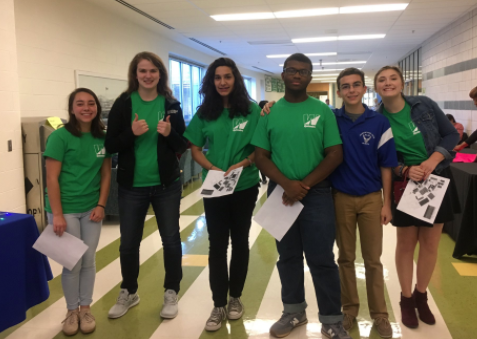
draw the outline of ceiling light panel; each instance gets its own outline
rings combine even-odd
[[[312,9],[298,10],[284,11],[276,12],[272,13],[274,14],[276,18],[285,18],[308,17],[313,16],[334,15],[339,14],[339,10],[341,10],[337,7],[333,7],[335,8],[320,8]]]
[[[342,65],[357,64],[364,64],[367,62],[365,61],[347,61],[343,62],[328,62],[316,63],[312,63],[313,65],[320,66],[338,65]],[[283,64],[278,65],[283,68],[284,64]]]
[[[303,53],[307,56],[336,56],[337,54],[337,52],[327,52],[323,53]],[[290,56],[292,54],[277,54],[275,55],[268,55],[265,57],[270,58],[286,58]]]
[[[249,13],[233,14],[219,15],[215,15],[211,16],[214,20],[219,21],[234,21],[253,20],[270,19],[274,19],[275,17],[273,13],[271,12],[262,12],[260,13]]]
[[[383,34],[370,34],[366,35],[357,35],[335,36],[318,37],[310,38],[306,38],[292,39],[293,44],[294,43],[301,43],[324,42],[334,41],[355,40],[378,39],[384,38],[387,35]]]
[[[406,9],[409,3],[401,3],[399,4],[387,4],[373,5],[355,6],[340,7],[339,12],[341,14],[368,13],[376,12],[397,11],[401,11]]]
[[[337,71],[341,71],[345,69],[343,68],[339,69],[325,69],[313,70],[313,72],[324,72]],[[356,68],[359,70],[361,70],[361,68]]]

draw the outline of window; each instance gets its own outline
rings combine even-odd
[[[196,65],[194,65],[178,60],[170,59],[170,68],[169,66],[170,74],[170,85],[174,95],[181,103],[184,118],[186,125],[188,125],[196,111],[198,106],[201,104],[201,99],[199,95],[200,84],[205,73],[205,69]]]
[[[249,77],[243,76],[245,86],[247,91],[249,95],[252,99],[256,100],[256,95],[255,88],[256,90],[255,82],[253,79]]]

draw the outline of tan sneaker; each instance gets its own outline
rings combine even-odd
[[[66,336],[70,336],[74,335],[78,332],[79,328],[79,317],[78,310],[69,310],[67,313],[66,317],[63,321],[63,332]]]
[[[374,325],[379,334],[382,338],[392,338],[393,334],[393,331],[390,323],[388,319],[389,318],[381,317],[380,318],[376,318],[374,321]]]
[[[355,317],[352,316],[352,315],[345,313],[343,315],[343,321],[342,321],[344,329],[347,331],[349,331],[354,325]]]
[[[79,316],[80,322],[80,327],[82,334],[86,334],[90,333],[94,331],[96,327],[95,318],[91,313],[91,309],[81,309],[80,312]]]

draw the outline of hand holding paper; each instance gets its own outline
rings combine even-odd
[[[64,232],[62,236],[58,237],[53,230],[53,226],[49,224],[34,244],[33,248],[57,262],[69,270],[72,270],[84,254],[89,247],[80,239],[68,233]]]

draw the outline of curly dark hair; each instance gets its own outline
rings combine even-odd
[[[77,137],[81,137],[82,135],[80,127],[75,115],[73,113],[73,105],[77,94],[83,92],[89,94],[94,98],[97,108],[97,113],[96,117],[92,120],[91,129],[91,133],[94,138],[102,139],[105,138],[105,131],[106,127],[101,119],[102,108],[99,100],[96,94],[91,90],[87,88],[77,88],[69,95],[68,102],[68,108],[69,118],[68,122],[64,125],[65,129],[73,135]]]
[[[234,61],[228,58],[221,57],[210,64],[202,81],[199,93],[203,98],[203,102],[198,108],[198,113],[200,117],[208,121],[216,120],[222,113],[224,109],[223,99],[221,95],[217,92],[214,81],[216,69],[219,67],[224,66],[229,67],[232,71],[235,80],[233,89],[229,96],[229,101],[230,105],[229,112],[229,117],[232,118],[242,116],[246,116],[251,113],[250,109],[251,99],[246,89],[243,78],[238,69]]]

